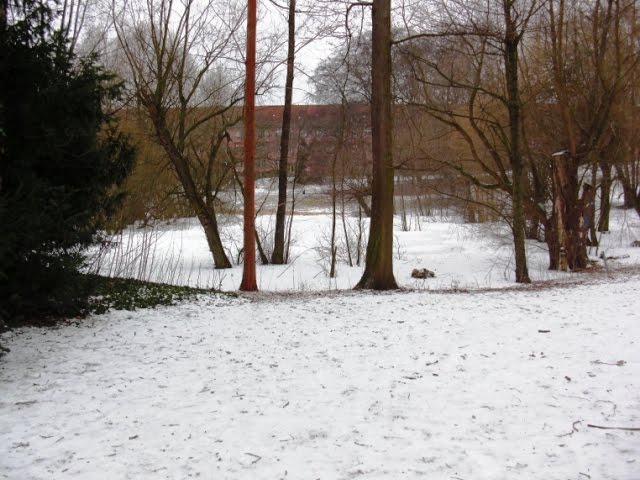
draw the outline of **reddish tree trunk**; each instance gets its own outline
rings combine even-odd
[[[245,152],[244,165],[244,253],[243,276],[239,290],[248,291],[257,291],[255,251],[255,184],[255,160],[256,140],[255,117],[255,74],[256,52],[256,0],[248,0],[247,38],[246,57],[245,105],[244,110],[244,148]]]

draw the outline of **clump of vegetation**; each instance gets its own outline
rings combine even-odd
[[[118,207],[123,198],[119,189],[133,166],[135,152],[127,137],[118,130],[114,111],[107,107],[119,101],[122,85],[99,65],[96,57],[80,59],[75,56],[64,33],[53,30],[55,14],[46,2],[23,1],[12,3],[11,23],[0,22],[0,194],[0,323],[11,325],[79,315],[85,310],[91,285],[81,272],[85,261],[84,253],[87,247],[96,242],[106,220]],[[5,3],[2,19],[7,19]]]
[[[94,290],[95,294],[89,299],[88,312],[100,314],[112,309],[121,310],[135,310],[141,308],[153,308],[159,306],[170,306],[184,300],[192,299],[201,294],[211,293],[214,291],[184,286],[180,286],[129,279],[91,276],[95,286]]]

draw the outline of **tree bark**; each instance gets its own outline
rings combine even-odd
[[[244,120],[244,246],[243,278],[240,287],[241,291],[257,291],[256,272],[255,243],[255,154],[256,147],[255,112],[255,78],[256,56],[256,29],[257,25],[256,10],[256,0],[248,0],[246,68]]]
[[[505,19],[505,38],[504,42],[505,60],[505,73],[507,89],[507,107],[508,105],[510,143],[509,156],[512,172],[512,222],[515,256],[515,277],[517,283],[530,283],[526,259],[525,240],[525,219],[523,203],[523,164],[520,141],[521,123],[518,77],[518,51],[521,35],[517,31],[516,19],[512,18],[513,8],[513,0],[503,0]]]
[[[391,37],[390,0],[374,0],[372,8],[372,105],[371,109],[373,166],[371,219],[369,238],[366,255],[365,269],[362,277],[355,288],[364,289],[386,290],[398,288],[393,272],[393,211],[394,189],[394,170],[392,152],[392,115],[391,76],[392,72],[391,53]]]
[[[588,261],[585,240],[581,226],[582,214],[579,208],[577,170],[574,166],[575,162],[569,155],[558,155],[553,158],[553,175],[554,197],[552,219],[554,230],[554,235],[553,239],[557,242],[557,246],[549,251],[549,255],[558,255],[557,259],[550,257],[550,265],[559,268],[563,267],[561,261],[563,251],[566,256],[566,267],[573,271],[580,270],[586,268]]]
[[[287,177],[289,145],[291,121],[292,95],[294,76],[295,44],[295,18],[296,0],[289,0],[288,27],[288,44],[287,67],[285,90],[285,100],[283,114],[279,164],[278,203],[276,215],[274,246],[272,257],[272,264],[283,264],[285,261],[285,230],[287,191],[287,185],[288,181]]]
[[[601,192],[600,215],[598,225],[598,232],[609,232],[609,223],[611,207],[612,170],[611,162],[606,161],[600,162],[600,168],[602,176],[601,181]]]

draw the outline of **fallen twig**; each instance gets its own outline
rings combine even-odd
[[[262,457],[258,455],[253,454],[248,452],[245,452],[245,454],[255,458],[251,463],[254,464],[261,460]]]
[[[560,437],[570,436],[579,431],[576,427],[577,424],[581,423],[581,421],[574,421],[572,425],[572,431],[568,433],[559,435],[557,436]]]
[[[593,428],[611,430],[635,431],[640,431],[640,427],[618,427],[602,426],[590,424],[586,426]]]
[[[605,365],[618,366],[622,366],[626,364],[626,361],[624,360],[619,360],[616,362],[615,363],[603,362],[599,360],[596,360],[591,362],[593,364]]]

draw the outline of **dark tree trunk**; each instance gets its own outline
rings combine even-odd
[[[517,283],[530,283],[526,259],[525,240],[525,220],[523,200],[523,163],[520,143],[521,123],[518,77],[518,50],[521,36],[517,31],[517,18],[512,18],[513,0],[503,0],[505,17],[505,39],[504,43],[505,55],[505,72],[507,88],[507,97],[510,128],[509,126],[510,141],[509,158],[512,170],[512,199],[513,205],[512,222],[515,256],[515,278]]]
[[[369,239],[367,247],[365,269],[362,277],[355,288],[385,290],[398,288],[393,272],[393,218],[394,170],[392,152],[392,115],[391,76],[392,72],[391,53],[391,37],[390,0],[374,0],[372,8],[372,105],[371,109],[373,169],[371,217]]]
[[[634,208],[640,217],[640,188],[637,188],[631,179],[631,175],[625,170],[624,166],[616,165],[617,176],[621,183],[623,188],[623,207],[626,209]]]
[[[549,219],[549,220],[545,222],[545,241],[548,247],[549,257],[549,270],[559,270],[559,265],[560,255],[559,244],[557,238],[557,233],[554,224],[553,219]]]
[[[557,243],[556,247],[550,250],[550,255],[556,251],[560,260],[563,252],[566,256],[566,267],[573,271],[584,269],[587,265],[588,259],[583,229],[581,225],[582,219],[582,214],[578,199],[578,185],[577,170],[574,159],[569,155],[561,155],[553,158],[554,206],[552,216],[553,228],[555,234],[553,238]],[[550,264],[562,269],[563,265],[556,259],[550,258]]]
[[[355,192],[354,196],[365,217],[371,217],[371,209],[367,203],[363,194],[359,192]]]
[[[246,68],[244,120],[244,230],[244,251],[243,274],[240,290],[245,291],[257,291],[255,247],[255,161],[256,140],[255,119],[255,77],[256,55],[256,0],[248,0]]]
[[[607,162],[600,162],[600,169],[602,174],[601,185],[601,194],[600,215],[598,225],[598,232],[609,232],[609,222],[611,207],[612,170],[611,164]]]
[[[538,218],[530,218],[526,225],[526,238],[530,240],[535,240],[539,241],[541,239],[540,230],[540,226],[541,228],[540,222]]]
[[[5,31],[7,26],[8,0],[0,0],[0,33],[4,34]]]
[[[342,147],[342,140],[344,132],[344,123],[342,123],[340,127],[339,141],[333,156],[331,168],[332,188],[332,218],[331,225],[330,248],[330,263],[329,278],[336,278],[336,265],[337,257],[336,234],[337,210],[337,197],[336,174],[336,170],[337,158]]]
[[[285,231],[287,188],[287,175],[292,103],[292,95],[294,75],[295,41],[295,16],[296,0],[289,0],[288,28],[288,44],[287,67],[285,91],[285,100],[283,114],[279,164],[278,201],[276,216],[274,246],[272,257],[272,264],[283,264],[285,261]]]
[[[197,214],[198,218],[205,232],[206,237],[209,249],[212,254],[216,268],[231,268],[231,264],[228,259],[221,241],[215,213],[208,211]]]

